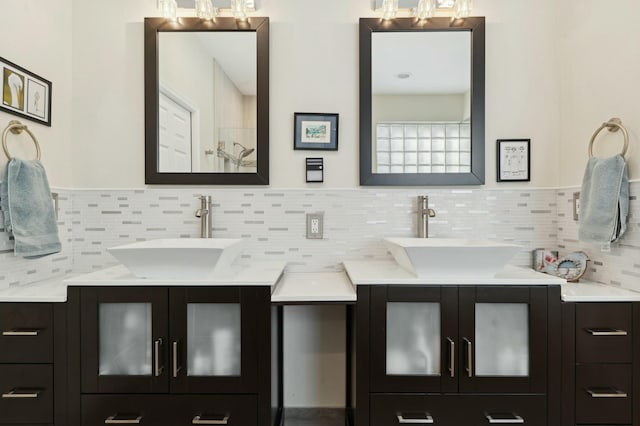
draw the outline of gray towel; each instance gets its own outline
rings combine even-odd
[[[43,165],[37,160],[25,161],[13,158],[9,161],[3,181],[0,185],[0,207],[4,216],[4,229],[14,236],[14,255],[28,258],[35,258],[59,252],[61,248],[55,214],[51,197],[51,192]]]
[[[620,154],[609,158],[589,158],[583,180],[580,198],[579,231],[579,240],[591,243],[601,244],[606,248],[610,243],[618,240],[626,230],[629,206],[629,187],[626,164],[624,159]]]

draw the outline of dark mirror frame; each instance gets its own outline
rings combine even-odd
[[[396,186],[479,185],[484,184],[485,176],[485,110],[484,106],[485,92],[485,17],[474,17],[456,20],[451,18],[440,17],[421,21],[414,18],[397,18],[385,21],[379,18],[361,18],[359,27],[360,63],[360,186]],[[426,32],[429,31],[469,31],[471,35],[471,84],[471,173],[406,173],[373,174],[372,169],[372,75],[371,62],[373,32]]]
[[[144,18],[145,50],[144,56],[145,66],[145,184],[247,185],[269,185],[269,17],[250,17],[246,22],[227,17],[208,21],[197,18],[180,18],[175,22],[162,18]],[[158,75],[158,37],[160,32],[215,32],[218,31],[245,31],[256,32],[257,61],[257,173],[158,173],[158,165],[159,80]]]

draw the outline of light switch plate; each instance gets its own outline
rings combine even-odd
[[[573,217],[574,221],[578,221],[579,219],[580,205],[580,192],[574,192],[573,195]]]
[[[318,213],[308,213],[306,216],[307,223],[306,230],[307,228],[306,237],[308,239],[323,239],[323,221],[324,213],[320,212]]]

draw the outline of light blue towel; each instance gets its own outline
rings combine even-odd
[[[36,160],[27,161],[13,158],[6,167],[6,173],[0,187],[0,207],[4,216],[4,229],[14,236],[14,255],[28,258],[35,258],[59,252],[61,248],[50,189],[44,168],[40,161]]]
[[[589,158],[583,180],[580,198],[579,231],[579,240],[586,242],[600,244],[606,249],[610,243],[617,241],[626,231],[629,206],[629,187],[626,164],[624,158],[620,155],[607,158]]]

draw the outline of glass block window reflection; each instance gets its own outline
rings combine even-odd
[[[471,132],[469,123],[426,122],[408,123],[385,122],[376,124],[376,145],[374,163],[375,173],[469,173],[471,169]]]

